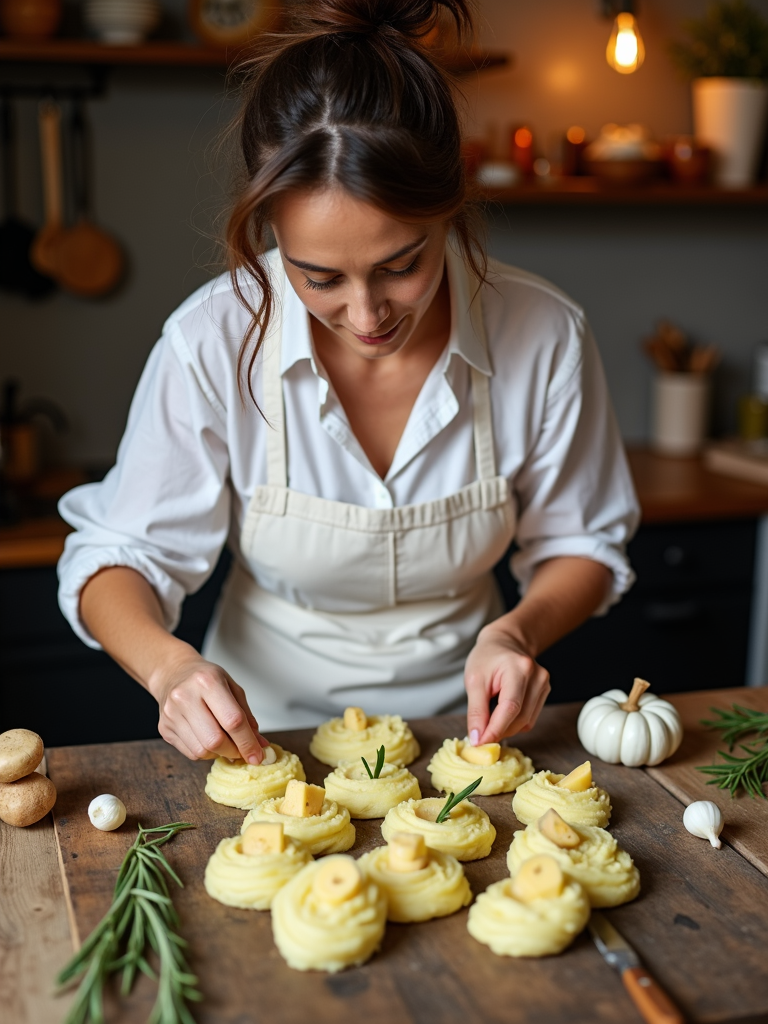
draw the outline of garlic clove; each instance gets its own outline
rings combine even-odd
[[[694,801],[685,808],[683,819],[684,827],[693,835],[704,839],[708,839],[714,848],[720,849],[722,844],[719,837],[724,824],[720,809],[713,801]]]
[[[111,831],[120,827],[126,819],[127,812],[124,804],[120,799],[110,794],[102,794],[91,801],[88,808],[89,819],[96,828],[102,831]]]
[[[267,766],[276,763],[277,757],[274,749],[271,745],[262,748],[263,752],[263,759],[261,763],[262,766]]]

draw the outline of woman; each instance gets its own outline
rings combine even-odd
[[[78,488],[62,499],[62,516],[75,527],[60,565],[62,608],[85,643],[102,646],[159,701],[161,735],[190,758],[239,757],[259,764],[266,741],[258,730],[311,725],[351,704],[415,717],[468,704],[468,733],[473,743],[491,742],[532,727],[550,690],[548,673],[534,661],[541,650],[619,597],[632,581],[623,549],[637,522],[637,508],[597,353],[581,310],[545,281],[484,259],[467,202],[457,116],[448,84],[419,42],[444,7],[463,33],[471,28],[468,0],[312,0],[300,7],[295,34],[276,38],[254,63],[240,127],[247,177],[227,227],[231,272],[194,294],[169,320],[140,381],[115,467],[101,484]],[[202,655],[172,636],[183,598],[207,579],[225,542],[236,558]],[[515,609],[504,615],[491,570],[515,536],[520,547],[512,565],[525,594]],[[269,230],[278,247],[266,253]]]

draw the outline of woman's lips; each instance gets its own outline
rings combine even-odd
[[[402,322],[402,320],[386,333],[376,336],[369,336],[357,334],[353,332],[358,340],[365,344],[372,345],[379,345],[388,343],[393,339],[399,328]]]

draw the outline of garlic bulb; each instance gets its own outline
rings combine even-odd
[[[721,842],[719,836],[724,824],[720,808],[712,801],[695,801],[688,805],[684,811],[683,822],[686,829],[693,835],[710,841],[711,845],[717,849],[721,848]]]
[[[109,831],[119,828],[124,822],[126,818],[126,807],[120,799],[110,794],[102,794],[91,801],[88,808],[88,813],[91,823],[98,829],[102,831]]]

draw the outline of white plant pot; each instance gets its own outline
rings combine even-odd
[[[692,84],[693,92],[694,131],[697,140],[710,147],[715,154],[715,182],[721,186],[736,188],[749,186],[754,180],[768,112],[768,85],[760,80],[720,77],[697,78]]]
[[[652,439],[654,448],[661,453],[673,456],[686,456],[696,454],[700,449],[706,436],[709,407],[710,379],[707,375],[690,373],[660,373],[655,377],[654,388]]]
[[[103,42],[116,45],[135,45],[140,43],[158,23],[160,16],[160,8],[155,0],[86,0],[84,7],[84,19],[87,26]]]

